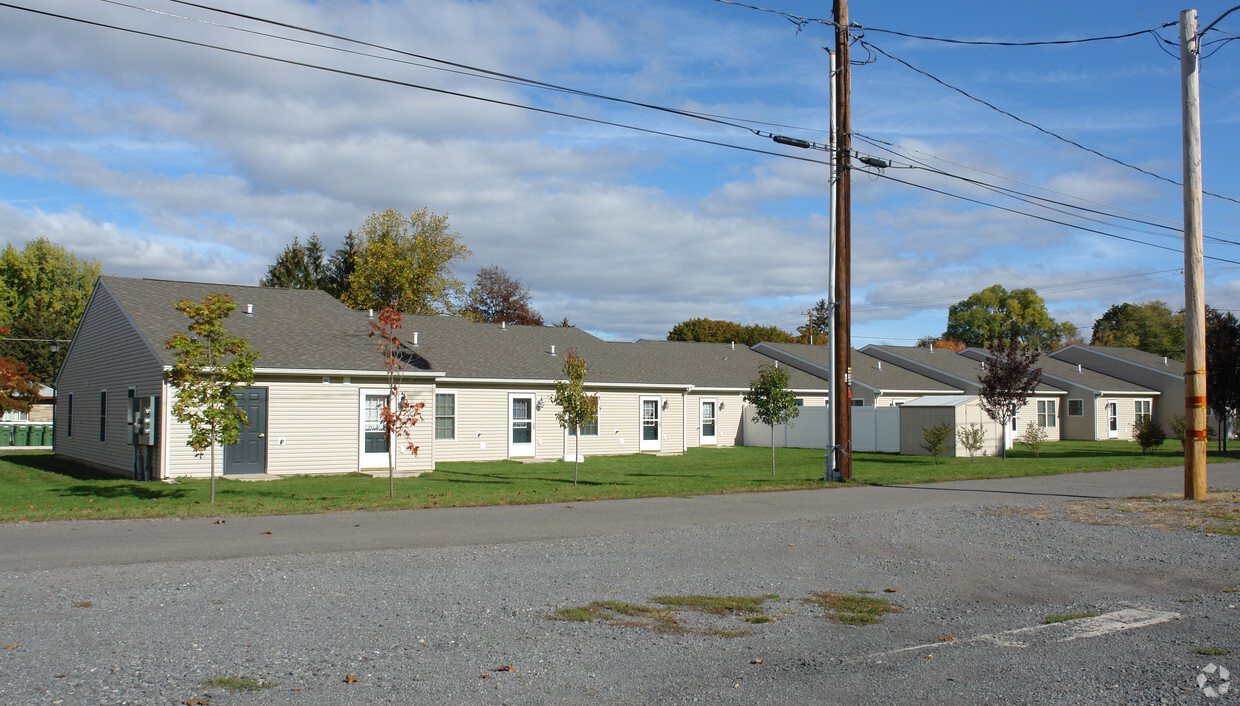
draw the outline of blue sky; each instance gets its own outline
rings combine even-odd
[[[0,7],[0,241],[18,245],[44,235],[119,275],[255,284],[287,242],[316,233],[331,250],[374,209],[444,211],[474,255],[458,271],[467,282],[482,267],[498,264],[530,285],[542,315],[618,339],[661,338],[678,321],[703,316],[796,329],[803,311],[826,294],[829,173],[821,164],[651,134],[283,64]],[[1085,330],[1112,304],[1162,299],[1177,308],[1183,303],[1181,188],[1057,140],[941,85],[860,43],[853,45],[853,80],[854,149],[893,162],[883,173],[857,169],[853,176],[853,334],[855,344],[908,342],[943,331],[949,305],[990,284],[1038,289],[1055,317]],[[832,28],[712,0],[393,2],[212,2],[224,8],[432,57],[615,97],[726,118],[728,125],[241,33],[236,27],[342,47],[339,42],[163,0],[137,0],[130,5],[92,0],[22,0],[19,5],[83,19],[781,155],[825,159],[826,153],[781,146],[744,128],[825,142],[830,114],[825,46],[833,45]],[[1003,110],[1115,159],[1177,181],[1181,179],[1179,50],[1150,36],[1053,47],[972,47],[905,38],[881,30],[959,39],[1019,42],[1071,39],[1157,29],[1158,37],[1177,42],[1180,5],[1134,0],[925,3],[912,0],[855,0],[850,11],[859,39]],[[1205,189],[1239,200],[1240,42],[1209,44],[1201,70]],[[1240,203],[1206,196],[1207,303],[1240,311],[1240,264],[1240,230]],[[958,178],[964,177],[1104,214],[1047,211]],[[830,2],[755,2],[796,16],[829,19]],[[1097,234],[962,200],[958,195],[1106,232]],[[1239,11],[1223,20],[1207,42],[1240,35]],[[1202,27],[1224,14],[1230,2],[1198,4]]]

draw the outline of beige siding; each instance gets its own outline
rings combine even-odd
[[[131,429],[128,425],[128,388],[133,387],[137,396],[161,395],[162,386],[162,366],[152,351],[140,337],[111,295],[97,286],[58,378],[55,442],[57,455],[125,476],[131,475],[133,466],[133,448],[129,443]],[[105,441],[100,442],[100,393],[107,390]],[[68,410],[70,395],[73,401],[72,436],[68,436],[69,428]]]
[[[1061,407],[1064,403],[1062,397],[1036,396],[1028,399],[1026,404],[1018,410],[1016,431],[1013,437],[1014,440],[1018,439],[1024,432],[1027,426],[1038,423],[1038,416],[1037,401],[1054,401],[1056,405],[1056,412],[1055,427],[1044,426],[1047,441],[1059,441],[1061,437]]]
[[[739,445],[742,434],[742,411],[744,407],[743,393],[737,391],[712,393],[706,392],[688,394],[685,411],[686,417],[685,439],[688,447],[710,446],[727,447]],[[701,437],[701,401],[716,400],[716,441],[710,444],[703,444]],[[807,398],[806,405],[811,402]]]
[[[268,389],[267,449],[267,472],[279,475],[352,473],[361,470],[362,425],[362,391],[382,393],[386,388],[381,380],[371,382],[352,380],[347,384],[338,377],[325,385],[320,377],[269,376],[256,378],[255,386]],[[430,435],[434,423],[425,411],[431,407],[428,384],[412,383],[400,387],[411,403],[426,402],[422,422],[416,425],[409,439],[396,440],[397,469],[404,472],[433,470]],[[209,454],[200,459],[186,444],[188,425],[177,423],[169,417],[167,435],[169,461],[168,472],[171,476],[206,477],[210,475]],[[221,475],[223,467],[223,451],[216,449],[216,473]],[[410,441],[420,447],[417,457],[406,449]]]
[[[1069,347],[1055,353],[1055,358],[1085,367],[1128,382],[1158,391],[1159,395],[1153,398],[1153,415],[1165,431],[1169,431],[1168,419],[1173,415],[1184,415],[1185,385],[1183,378],[1184,363],[1169,359],[1163,370],[1156,370],[1140,365],[1119,360],[1088,351]],[[1107,439],[1105,431],[1105,415],[1099,425],[1102,432],[1100,439]],[[1124,433],[1122,425],[1119,433],[1123,439]]]
[[[1098,437],[1100,425],[1098,421],[1100,406],[1099,398],[1092,391],[1070,391],[1067,397],[1063,398],[1060,416],[1063,426],[1061,437],[1066,440],[1095,441],[1106,436]],[[1070,416],[1068,412],[1069,400],[1081,400],[1083,416]]]

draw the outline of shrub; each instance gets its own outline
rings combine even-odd
[[[956,438],[969,454],[971,461],[975,455],[983,449],[985,444],[985,428],[980,423],[970,423],[967,425],[960,425],[956,430]]]
[[[939,458],[947,448],[948,440],[952,438],[953,425],[944,422],[928,428],[922,427],[923,442],[920,446],[933,456],[934,462],[936,465]]]
[[[1186,446],[1186,421],[1184,415],[1178,414],[1168,417],[1168,424],[1174,437],[1180,441],[1182,449]],[[1207,422],[1207,438],[1212,440],[1217,438],[1217,430]],[[1134,440],[1136,430],[1134,428]]]
[[[1166,438],[1166,435],[1159,424],[1150,417],[1144,415],[1133,425],[1133,438],[1140,446],[1143,454],[1147,454],[1152,449],[1162,445]],[[1183,445],[1183,436],[1181,438]]]
[[[1041,445],[1048,440],[1048,435],[1045,429],[1039,425],[1034,423],[1027,425],[1016,441],[1027,448],[1035,457],[1039,457],[1039,450]]]

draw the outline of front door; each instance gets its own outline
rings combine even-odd
[[[660,397],[641,397],[641,435],[639,445],[639,451],[661,451],[660,428]]]
[[[225,446],[223,473],[227,475],[252,474],[262,474],[266,472],[267,450],[266,438],[267,424],[267,388],[251,387],[234,391],[233,394],[239,408],[246,413],[247,423],[241,430],[237,444]]]
[[[703,445],[715,445],[717,441],[716,410],[716,400],[703,400],[701,403],[701,416],[700,443]]]
[[[1107,431],[1108,439],[1114,439],[1118,438],[1118,423],[1117,402],[1111,401],[1106,404],[1107,424]]]
[[[373,391],[364,391],[362,396],[360,453],[359,464],[360,469],[387,469],[389,465],[390,440],[381,415],[388,401],[388,391]]]
[[[510,394],[509,399],[509,435],[508,456],[512,458],[535,457],[534,424],[535,397],[531,395],[522,395]]]

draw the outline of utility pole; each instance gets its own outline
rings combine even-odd
[[[1202,182],[1199,83],[1198,75],[1200,40],[1197,30],[1197,11],[1189,8],[1180,13],[1180,37],[1182,80],[1183,165],[1186,358],[1185,365],[1185,415],[1186,419],[1185,468],[1185,499],[1200,501],[1206,499],[1207,485],[1206,455],[1207,450],[1205,330],[1204,279],[1202,230]]]
[[[834,210],[835,227],[834,284],[834,328],[829,342],[834,352],[833,370],[835,374],[830,399],[834,417],[836,468],[843,480],[852,480],[851,451],[851,401],[849,391],[851,380],[850,352],[851,216],[851,182],[850,93],[851,89],[849,17],[847,0],[833,0],[833,15],[836,25],[836,53],[837,61],[835,101],[836,115],[835,163],[837,173]]]

